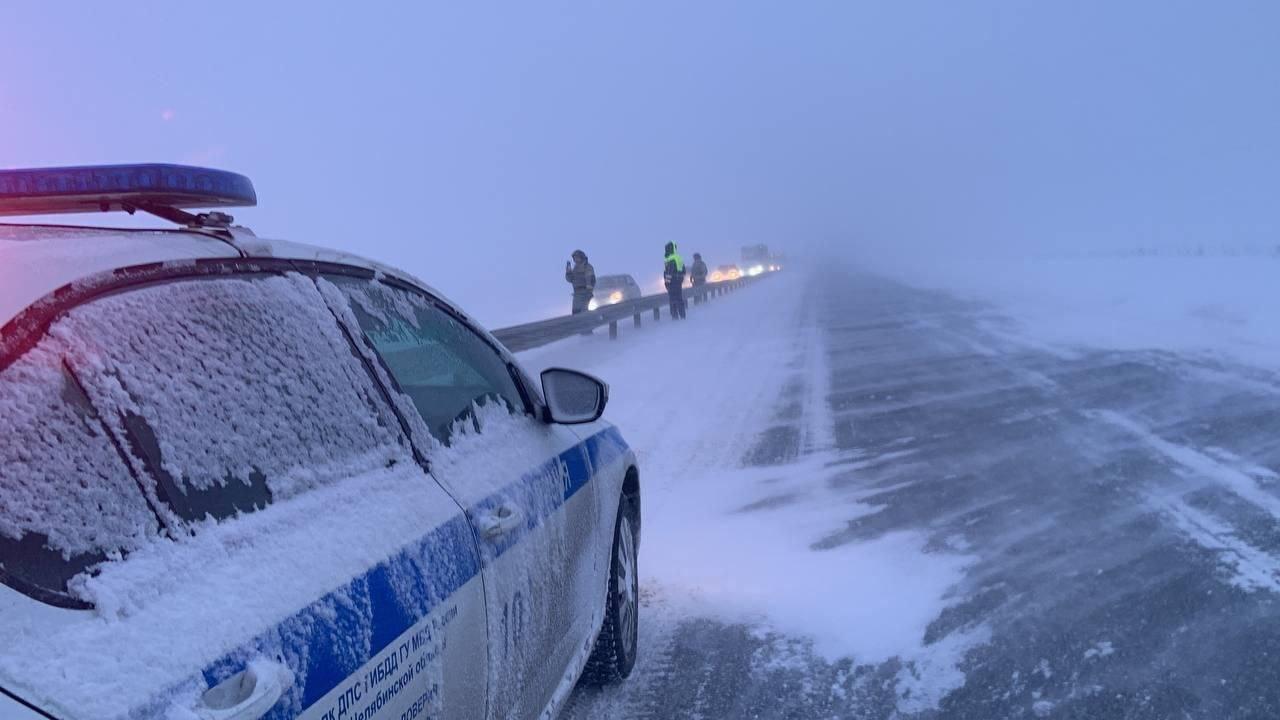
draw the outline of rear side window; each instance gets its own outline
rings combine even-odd
[[[46,340],[0,373],[0,570],[20,589],[64,594],[68,580],[90,565],[135,549],[158,532],[157,522],[130,470],[83,393],[65,370],[57,340]]]
[[[146,287],[107,297],[73,310],[54,329],[74,349],[71,365],[93,401],[153,486],[162,512],[177,522],[230,517],[359,473],[409,460],[407,445],[364,365],[309,278],[293,274],[189,279]]]
[[[422,296],[374,281],[341,277],[330,277],[345,295],[361,329],[375,347],[401,391],[408,396],[436,439],[448,443],[453,424],[470,418],[474,406],[499,401],[510,410],[523,409],[524,402],[506,363],[479,335]]]
[[[412,460],[405,437],[360,356],[323,301],[312,279],[293,274],[193,278],[126,290],[74,308],[56,322],[36,346],[0,372],[0,581],[37,598],[58,604],[76,604],[73,578],[104,561],[118,559],[171,531],[197,531],[200,521],[228,518],[354,475]]]

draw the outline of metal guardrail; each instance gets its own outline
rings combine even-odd
[[[663,310],[669,308],[668,295],[664,292],[600,307],[596,310],[513,326],[492,331],[493,336],[514,353],[534,348],[572,336],[590,332],[596,328],[608,325],[610,339],[617,339],[619,323],[631,318],[633,327],[640,328],[645,315],[651,314],[654,321],[660,321]],[[707,284],[696,288],[685,288],[686,305],[691,308],[764,279],[772,273]]]

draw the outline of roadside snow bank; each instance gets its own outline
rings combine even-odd
[[[1273,320],[1274,307],[1280,306],[1280,259],[1270,256],[1244,257],[1196,257],[1140,256],[1066,259],[975,260],[889,265],[873,269],[911,285],[948,291],[963,298],[992,303],[1020,325],[1017,332],[1035,340],[1057,345],[1133,350],[1156,349],[1183,352],[1217,352],[1248,364],[1269,365],[1280,363],[1280,325]]]
[[[680,492],[680,502],[669,504],[660,515],[645,513],[644,567],[649,578],[659,584],[690,615],[719,615],[731,621],[755,622],[763,617],[779,632],[812,638],[814,651],[831,661],[850,656],[859,664],[880,663],[895,657],[911,660],[921,653],[926,629],[944,608],[947,591],[960,580],[968,559],[959,555],[924,551],[927,539],[922,533],[899,532],[826,550],[814,550],[814,543],[847,526],[848,520],[877,511],[875,507],[854,504],[821,488],[838,470],[828,466],[834,455],[814,455],[794,465],[722,471],[693,476]],[[771,497],[785,504],[765,506]]]
[[[800,307],[805,285],[798,273],[784,273],[702,305],[690,305],[688,320],[672,322],[663,311],[663,319],[656,323],[646,317],[643,328],[622,327],[617,341],[610,341],[601,329],[595,335],[573,338],[519,354],[523,365],[535,376],[549,366],[569,367],[595,374],[612,386],[605,418],[616,424],[637,454],[645,485],[645,510],[688,483],[690,472],[736,467],[759,429],[768,423],[796,342],[795,329],[801,321]]]

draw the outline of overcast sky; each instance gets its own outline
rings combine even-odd
[[[664,242],[730,261],[745,242],[790,249],[824,246],[903,254],[1020,252],[1198,241],[1280,242],[1280,2],[706,2],[219,2],[213,3],[53,2],[8,4],[0,14],[0,167],[155,161],[201,164],[243,172],[255,181],[261,206],[235,214],[260,234],[340,247],[407,268],[495,325],[564,310],[569,302],[562,265],[574,248],[587,250],[599,273],[632,272],[645,285],[658,278]]]

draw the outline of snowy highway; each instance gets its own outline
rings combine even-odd
[[[641,457],[644,508],[641,656],[632,678],[620,686],[574,693],[566,718],[1272,718],[1280,715],[1280,628],[1275,600],[1280,589],[1280,444],[1272,428],[1280,415],[1280,380],[1273,373],[1199,355],[1063,347],[1027,339],[993,307],[851,271],[830,269],[787,273],[690,315],[689,323],[626,333],[619,342],[577,337],[523,356],[533,368],[561,363],[598,373],[614,385],[611,414]]]

